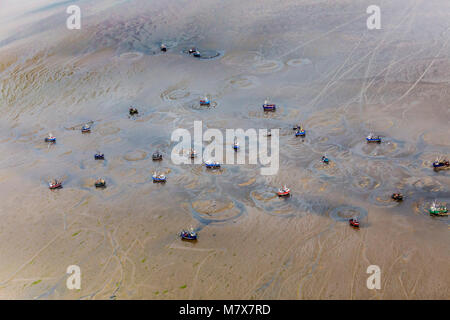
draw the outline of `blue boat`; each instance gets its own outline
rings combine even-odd
[[[83,126],[81,130],[82,133],[89,133],[91,130],[90,126],[87,124],[83,125]]]
[[[191,159],[193,159],[197,157],[197,153],[192,147],[189,154],[189,155]]]
[[[194,57],[198,57],[197,58],[201,57],[201,55],[199,51],[197,49],[196,51],[192,53]]]
[[[328,164],[329,163],[329,159],[325,156],[322,157],[322,162],[326,164]]]
[[[300,129],[296,131],[295,136],[305,136],[305,134],[306,134],[304,129]]]
[[[206,168],[212,168],[210,169],[220,168],[221,166],[219,162],[215,161],[206,161],[205,164]]]
[[[240,147],[238,142],[237,142],[236,138],[235,138],[233,146],[233,149],[236,151],[238,151]]]
[[[154,182],[166,182],[166,176],[161,174],[162,175],[157,175],[155,172],[155,175],[154,173],[152,177],[153,181]]]
[[[211,105],[210,104],[210,100],[205,96],[204,98],[200,100],[200,105],[207,106]]]
[[[197,233],[191,229],[192,230],[186,231],[188,230],[182,230],[180,234],[178,235],[180,236],[182,240],[191,240],[189,241],[197,240]]]
[[[450,163],[449,160],[441,160],[437,159],[437,160],[433,162],[433,168],[438,169],[440,169],[450,167]]]
[[[269,103],[268,100],[265,100],[264,104],[261,106],[263,106],[263,110],[266,111],[275,111],[276,109],[276,105],[274,104]]]
[[[98,154],[100,153],[94,155],[95,160],[104,160],[105,158],[104,159],[104,154]]]
[[[51,143],[55,143],[56,141],[56,137],[52,136],[51,132],[48,136],[48,137],[45,138],[45,142]]]
[[[367,142],[370,143],[372,142],[379,143],[381,142],[381,138],[380,137],[373,134],[369,134],[366,138]]]

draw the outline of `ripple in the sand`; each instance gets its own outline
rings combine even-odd
[[[287,65],[295,67],[299,67],[312,64],[311,63],[311,60],[310,60],[306,58],[295,58],[297,59],[292,59],[286,62]]]
[[[251,89],[259,86],[260,82],[257,77],[253,76],[236,76],[226,81],[234,88],[239,89]]]
[[[140,59],[141,57],[142,59],[143,53],[139,52],[125,52],[127,53],[122,53],[119,57],[120,59],[125,60],[134,61]]]
[[[350,218],[357,217],[360,221],[368,215],[368,211],[363,208],[354,206],[340,206],[330,211],[329,215],[333,220],[343,222],[347,222]]]
[[[233,201],[229,199],[206,199],[204,200],[199,200],[195,201],[191,204],[193,216],[201,222],[205,224],[214,223],[220,223],[229,221],[234,220],[240,217],[245,211],[244,206],[236,201]]]
[[[147,157],[147,153],[144,151],[140,150],[136,150],[134,151],[128,152],[124,157],[125,160],[130,161],[137,161],[145,159]]]

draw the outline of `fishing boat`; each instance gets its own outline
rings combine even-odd
[[[270,104],[269,99],[266,99],[263,104],[262,107],[263,105],[263,110],[266,111],[275,111],[276,109],[276,104],[271,103]]]
[[[56,141],[56,137],[54,137],[50,132],[48,136],[48,137],[45,138],[45,142],[51,143],[55,143]]]
[[[295,135],[296,137],[301,136],[305,136],[306,132],[305,131],[301,126],[295,133]]]
[[[233,145],[233,149],[236,151],[238,151],[240,147],[238,142],[237,141],[236,137],[235,137]]]
[[[210,106],[210,101],[206,95],[203,99],[200,99],[200,105],[205,106]]]
[[[166,176],[162,174],[158,174],[154,173],[152,177],[154,183],[155,182],[166,182]]]
[[[278,190],[277,195],[281,197],[286,196],[290,196],[290,189],[286,187],[286,185],[283,186],[283,187]]]
[[[104,179],[100,179],[96,180],[94,184],[96,188],[104,188],[106,187],[106,183]]]
[[[197,50],[191,54],[193,55],[193,56],[198,58],[202,56],[201,55],[199,51]]]
[[[166,52],[167,50],[167,48],[165,44],[161,44],[160,49],[162,52]]]
[[[97,153],[94,155],[94,159],[97,160],[104,160],[105,158],[103,153]]]
[[[188,230],[182,230],[179,235],[180,236],[182,240],[187,240],[192,241],[197,240],[198,236],[196,232],[191,228],[188,232]]]
[[[403,199],[403,195],[400,193],[393,193],[391,197],[393,200],[398,201],[402,201]]]
[[[436,203],[436,201],[434,201],[430,207],[429,212],[431,215],[446,216],[448,215],[448,210],[446,206],[445,205]]]
[[[136,108],[130,107],[129,110],[129,114],[132,115],[136,115],[138,114],[138,110]]]
[[[366,137],[366,141],[369,143],[380,143],[381,141],[381,140],[380,136],[377,136],[372,133],[370,134]]]
[[[275,111],[276,109],[276,105],[268,102],[268,99],[267,99],[263,102],[265,103],[261,106],[263,106],[263,110],[266,111]]]
[[[359,228],[360,224],[357,218],[353,218],[349,219],[349,222],[350,226],[357,228]]]
[[[219,162],[215,161],[209,161],[211,160],[205,162],[205,164],[206,168],[215,169],[220,168],[221,166]]]
[[[87,124],[86,124],[81,128],[81,132],[84,133],[89,133],[91,131],[91,127]]]
[[[55,179],[56,180],[54,180],[50,182],[49,183],[49,189],[54,190],[54,189],[58,189],[62,188],[62,182],[59,181]]]
[[[432,163],[434,169],[437,170],[441,169],[448,168],[450,167],[450,161],[446,159],[435,159],[437,160]]]
[[[155,151],[157,152],[153,153],[152,158],[152,160],[158,161],[156,160],[162,160],[163,156],[159,151]]]
[[[329,164],[329,160],[326,156],[322,156],[321,161],[326,164]]]

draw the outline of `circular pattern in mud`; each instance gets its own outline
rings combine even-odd
[[[241,75],[243,76],[239,76],[231,77],[233,78],[227,80],[227,82],[232,88],[239,89],[251,89],[259,86],[260,82],[257,77],[253,76],[247,76]]]
[[[361,220],[366,217],[367,217],[368,213],[366,210],[360,207],[352,206],[340,206],[330,211],[329,215],[333,220],[341,222],[348,222],[349,219],[355,217]]]
[[[147,157],[147,153],[144,151],[140,150],[136,150],[134,151],[128,152],[124,157],[125,160],[130,161],[136,161],[143,160]]]
[[[285,217],[289,217],[295,215],[299,215],[299,210],[307,211],[309,208],[303,203],[291,195],[292,196],[286,197],[280,197],[276,194],[277,190],[270,188],[262,188],[250,192],[250,197],[253,201],[256,206],[261,209],[265,212],[269,214],[274,216]]]
[[[353,176],[352,182],[350,186],[350,188],[353,192],[360,193],[366,193],[376,189],[381,185],[381,182],[379,181],[375,178],[371,176],[361,173],[361,174]]]
[[[214,199],[196,200],[191,203],[191,210],[194,217],[202,223],[206,224],[215,223],[222,223],[234,220],[238,218],[245,212],[245,208],[242,204],[238,202],[233,200],[220,198],[221,199]]]
[[[253,64],[256,60],[260,58],[260,54],[257,52],[253,51],[249,51],[247,52],[239,52],[229,53],[224,56],[221,60],[221,62],[227,65],[232,66],[247,66]]]
[[[401,204],[401,202],[394,201],[391,197],[393,193],[390,193],[384,190],[380,190],[378,191],[372,192],[369,197],[369,202],[379,207],[383,207],[388,208],[397,206]]]
[[[318,175],[322,178],[336,178],[341,177],[343,176],[343,172],[341,169],[339,164],[335,161],[329,160],[331,161],[327,164],[326,164],[321,161],[317,160],[318,161],[312,161],[308,167],[313,173],[314,175]]]
[[[365,157],[381,158],[398,157],[405,157],[413,155],[417,149],[414,145],[396,140],[382,139],[382,143],[368,143],[364,138],[359,142],[352,148],[352,152]]]
[[[143,53],[139,52],[126,52],[121,54],[120,54],[119,58],[122,60],[134,61],[138,60],[143,57]]]
[[[163,101],[167,101],[171,102],[184,99],[189,97],[190,95],[190,91],[187,91],[186,88],[169,88],[169,89],[165,91],[161,94],[161,98]]]
[[[253,71],[254,71],[258,73],[269,73],[278,71],[282,69],[283,68],[283,64],[279,61],[275,60],[262,60],[255,62],[252,66]]]
[[[311,65],[312,61],[306,58],[296,58],[287,61],[286,64],[287,65],[294,67],[299,67],[307,65]]]

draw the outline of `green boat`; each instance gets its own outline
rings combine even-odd
[[[448,212],[448,210],[446,206],[442,204],[438,204],[435,202],[434,201],[429,210],[429,213],[433,215],[447,216]]]

